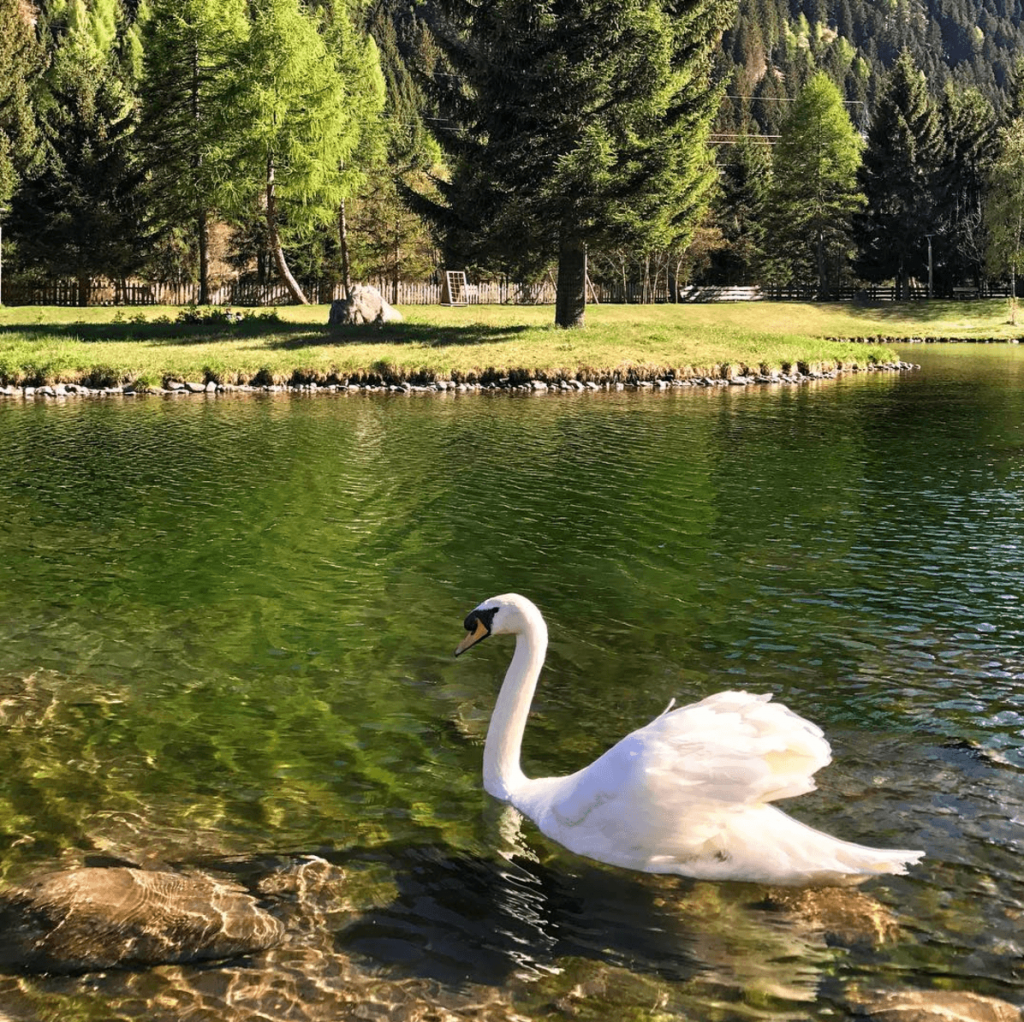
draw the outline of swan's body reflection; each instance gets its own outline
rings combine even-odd
[[[497,853],[494,857],[447,854],[438,847],[396,848],[379,852],[398,889],[392,903],[368,911],[337,935],[339,948],[404,975],[417,975],[454,985],[483,984],[503,987],[518,981],[540,981],[567,968],[625,972],[676,985],[697,979],[705,995],[708,984],[801,1003],[817,998],[823,966],[835,957],[820,927],[771,907],[768,888],[750,884],[697,882],[671,877],[637,875],[568,855],[542,838],[515,808],[489,803],[485,810]],[[846,890],[837,896],[871,902],[862,894]]]

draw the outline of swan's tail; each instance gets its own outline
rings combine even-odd
[[[879,874],[905,874],[908,867],[921,859],[925,852],[905,849],[883,849],[865,846],[839,839],[801,823],[772,806],[761,805],[731,815],[715,838],[708,842],[707,854],[699,856],[700,868],[695,870],[696,862],[678,863],[674,869],[664,869],[652,863],[652,871],[681,872],[707,879],[737,879],[779,885],[811,886],[856,884]]]

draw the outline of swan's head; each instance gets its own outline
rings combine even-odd
[[[454,652],[456,657],[492,634],[510,634],[519,635],[532,626],[536,628],[538,621],[543,628],[543,623],[539,610],[530,600],[517,594],[511,593],[490,598],[480,604],[466,616],[464,623],[467,634]]]

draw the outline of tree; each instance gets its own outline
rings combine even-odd
[[[436,180],[444,202],[420,201],[420,206],[441,228],[449,256],[530,276],[554,259],[558,260],[556,324],[565,328],[584,325],[588,247],[600,245],[651,250],[686,240],[704,206],[714,175],[703,143],[719,97],[708,81],[713,52],[730,10],[724,0],[503,0],[485,4],[462,0],[446,0],[447,19],[435,27],[447,64],[433,80],[443,116],[436,133],[451,157],[451,180]]]
[[[151,16],[146,21],[143,37],[142,113],[138,139],[139,152],[148,174],[148,192],[158,224],[165,235],[187,227],[198,253],[199,303],[209,303],[209,234],[211,218],[222,205],[222,181],[236,172],[221,145],[225,110],[237,73],[237,55],[247,36],[246,0],[152,0]]]
[[[722,162],[719,193],[713,205],[715,222],[721,232],[722,246],[710,254],[711,269],[707,279],[721,284],[744,285],[753,283],[758,277],[764,255],[766,201],[771,174],[771,151],[767,144],[754,141],[744,135],[734,145],[721,147],[720,158]]]
[[[142,176],[132,157],[132,136],[135,125],[132,48],[125,45],[130,29],[119,0],[96,0],[90,7],[80,0],[55,10],[41,24],[41,35],[52,38],[52,60],[35,93],[42,141],[37,166],[26,177],[12,207],[11,232],[17,241],[19,258],[26,266],[38,266],[51,274],[76,277],[79,286],[78,301],[87,305],[92,277],[105,274],[120,280],[134,272],[145,260],[149,241],[140,188]]]
[[[927,270],[926,238],[940,227],[935,219],[937,177],[942,155],[942,140],[935,109],[927,90],[925,78],[907,51],[902,52],[894,66],[872,120],[860,174],[860,184],[868,203],[865,212],[854,219],[860,251],[856,269],[871,281],[895,278],[897,300],[906,298],[909,278]]]
[[[998,155],[990,171],[985,202],[985,211],[989,234],[988,261],[993,271],[997,273],[1009,272],[1011,285],[1011,321],[1016,324],[1016,287],[1017,275],[1024,271],[1024,117],[1019,117],[1000,130]]]
[[[353,84],[345,78],[321,31],[324,21],[306,11],[298,0],[250,0],[251,28],[241,59],[242,72],[225,110],[224,151],[221,155],[241,170],[240,183],[232,181],[226,191],[235,214],[244,219],[256,206],[261,210],[277,270],[297,303],[306,304],[307,298],[289,268],[284,249],[288,240],[299,240],[336,222],[340,204],[354,186],[352,173],[363,134],[365,109],[354,102]],[[366,52],[376,60],[374,48]]]
[[[394,136],[393,117],[380,118],[385,106],[386,89],[377,46],[373,36],[358,32],[346,4],[341,4],[327,14],[325,35],[329,52],[333,55],[347,98],[347,113],[357,132],[357,137],[351,144],[351,152],[340,165],[342,194],[338,206],[337,219],[342,281],[346,296],[351,296],[351,259],[349,247],[346,210],[346,201],[366,185],[368,173],[382,166]]]
[[[937,275],[947,291],[963,279],[973,279],[976,287],[980,287],[984,270],[986,243],[983,218],[983,198],[988,170],[993,158],[996,143],[995,114],[991,105],[976,88],[958,89],[947,85],[938,111],[944,141],[943,158],[939,173],[937,216],[941,230],[941,248],[937,260]]]
[[[18,0],[0,0],[0,210],[6,207],[14,193],[21,175],[31,163],[36,135],[35,120],[29,94],[30,86],[40,66],[40,55],[25,6]]]
[[[773,175],[768,204],[770,214],[766,241],[776,260],[786,265],[787,277],[805,278],[812,274],[817,277],[819,298],[829,296],[829,264],[834,259],[846,260],[851,246],[852,215],[865,204],[857,184],[862,144],[844,107],[838,87],[822,72],[816,73],[802,89],[783,128],[773,155]]]
[[[1019,57],[1008,77],[1006,90],[1008,100],[1003,115],[1003,121],[1005,125],[1019,118],[1024,116],[1024,57]]]

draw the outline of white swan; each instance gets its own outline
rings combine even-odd
[[[483,777],[485,790],[529,816],[542,832],[571,851],[605,863],[653,873],[675,873],[702,879],[752,881],[786,885],[855,883],[875,874],[904,872],[925,853],[920,851],[875,849],[843,841],[798,822],[767,803],[814,790],[813,773],[830,762],[830,748],[820,729],[764,695],[728,690],[676,710],[671,707],[647,725],[630,734],[588,766],[569,776],[528,779],[520,767],[521,741],[546,650],[548,630],[537,606],[518,594],[506,594],[484,601],[465,618],[466,636],[455,651],[457,656],[491,634],[515,634],[516,648],[496,702],[485,743]]]

